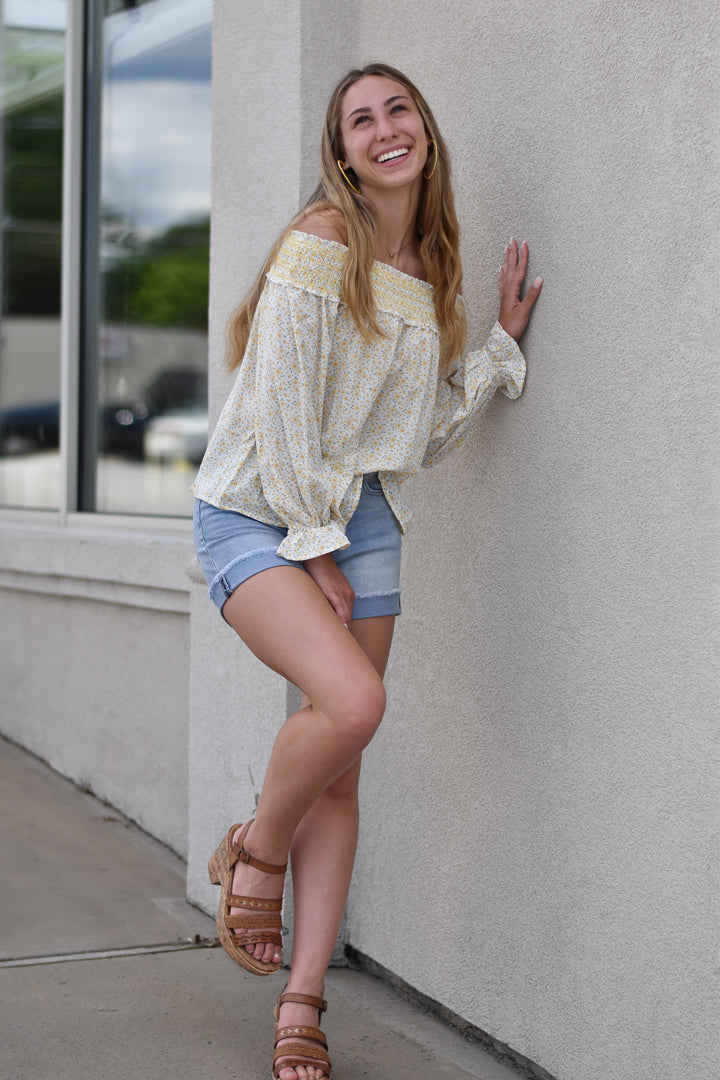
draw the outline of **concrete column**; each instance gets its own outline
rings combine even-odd
[[[531,242],[531,275],[543,273],[547,284],[524,344],[531,370],[522,400],[496,402],[462,449],[438,469],[407,484],[417,518],[405,546],[403,609],[390,668],[388,716],[364,763],[362,836],[347,920],[350,943],[430,997],[563,1080],[714,1080],[719,1053],[717,771],[719,538],[717,413],[720,393],[717,365],[718,13],[708,0],[694,6],[554,3],[534,8],[518,2],[400,1],[363,0],[338,24],[328,3],[236,4],[216,3],[212,324],[212,408],[217,415],[229,383],[219,375],[222,325],[278,232],[313,185],[311,163],[328,92],[347,66],[380,59],[404,69],[428,96],[453,153],[473,343],[481,344],[497,313],[496,271],[510,235]],[[190,894],[207,905],[204,863],[234,804],[240,817],[250,812],[272,737],[286,710],[286,688],[251,659],[209,608],[199,584],[192,614]]]

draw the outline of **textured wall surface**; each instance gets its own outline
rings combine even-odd
[[[37,754],[61,772],[133,818],[137,823],[184,856],[187,850],[187,675],[189,655],[189,620],[187,615],[83,598],[3,589],[1,593],[0,647],[2,679],[2,733]]]
[[[301,108],[300,95],[301,51],[299,5],[289,2],[269,5],[215,4],[213,34],[213,142],[210,331],[210,360],[211,420],[219,413],[232,381],[222,368],[225,322],[262,265],[278,222],[285,223],[298,208],[301,165]],[[263,668],[224,623],[208,599],[205,581],[197,570],[191,604],[190,753],[188,896],[210,910],[217,905],[216,890],[209,885],[207,872],[208,848],[217,843],[231,822],[245,820],[253,813],[273,735],[286,718],[286,683]]]
[[[546,286],[523,344],[530,364],[526,393],[519,402],[497,401],[455,457],[407,486],[417,516],[405,547],[403,612],[391,661],[388,716],[365,761],[363,830],[348,915],[349,942],[416,987],[564,1080],[708,1080],[716,1075],[718,986],[718,531],[717,214],[718,16],[715,4],[621,3],[411,2],[356,2],[349,13],[328,2],[253,4],[222,0],[216,4],[212,313],[216,372],[223,322],[275,236],[312,185],[312,162],[327,94],[348,65],[381,59],[405,69],[427,94],[453,153],[473,342],[481,344],[496,315],[496,269],[510,234],[531,243],[531,275],[544,274]],[[199,585],[193,615],[190,894],[204,899],[203,861],[232,804],[247,802],[285,707],[284,690],[245,653],[208,609]],[[219,411],[228,380],[215,376],[212,407]]]

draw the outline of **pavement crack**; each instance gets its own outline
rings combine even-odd
[[[42,956],[25,957],[0,960],[0,969],[5,969],[91,960],[100,960],[132,956],[148,955],[200,949],[216,948],[220,944],[216,938],[206,938],[196,935],[193,939],[142,946],[135,946],[113,949],[91,950],[69,953],[59,953]]]

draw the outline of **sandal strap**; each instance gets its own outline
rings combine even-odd
[[[226,903],[228,907],[239,907],[279,913],[282,909],[282,899],[273,900],[260,898],[246,897],[233,894],[229,894],[226,898]]]
[[[277,1008],[286,1002],[309,1005],[315,1007],[321,1014],[327,1011],[327,1001],[313,996],[301,994],[282,992],[278,999]]]
[[[239,915],[227,915],[224,920],[226,927],[233,929],[247,929],[251,930],[267,928],[273,930],[280,930],[282,926],[280,915]]]
[[[298,1026],[280,1028],[276,1032],[275,1047],[280,1040],[289,1038],[293,1036],[297,1036],[301,1038],[309,1038],[318,1041],[327,1051],[327,1040],[323,1032],[318,1028]]]
[[[330,1059],[326,1052],[320,1047],[300,1042],[289,1042],[278,1048],[273,1057],[273,1064],[280,1059],[285,1059],[285,1064],[283,1067],[289,1068],[294,1067],[286,1059],[295,1057],[310,1058],[330,1065]]]
[[[322,1069],[329,1075],[331,1068],[331,1062],[326,1052],[322,1049],[311,1044],[298,1043],[292,1042],[279,1047],[273,1055],[273,1076],[277,1079],[281,1068],[295,1068],[299,1065],[303,1065],[309,1060],[319,1063],[326,1068]],[[282,1060],[282,1065],[276,1065]]]
[[[252,819],[246,823],[243,833],[237,844],[230,843],[230,868],[238,861],[251,866],[265,873],[274,874],[285,874],[287,867],[287,862],[283,865],[272,864],[266,863],[252,856],[244,847],[244,840],[254,819]],[[235,833],[231,832],[230,837]]]
[[[235,929],[232,925],[228,925],[227,929],[236,931],[232,934],[233,939],[237,946],[245,946],[249,944],[271,944],[282,947],[282,937],[280,932],[271,930],[249,930],[241,928]]]

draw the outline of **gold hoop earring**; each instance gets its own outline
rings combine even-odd
[[[433,146],[435,153],[434,163],[431,170],[429,174],[423,173],[424,179],[429,180],[433,176],[437,166],[438,160],[438,149],[435,140],[429,140],[428,147]]]
[[[338,159],[337,163],[340,170],[345,180],[349,186],[352,190],[359,194],[360,192],[358,188],[356,188],[346,173],[344,168],[340,159]]]

